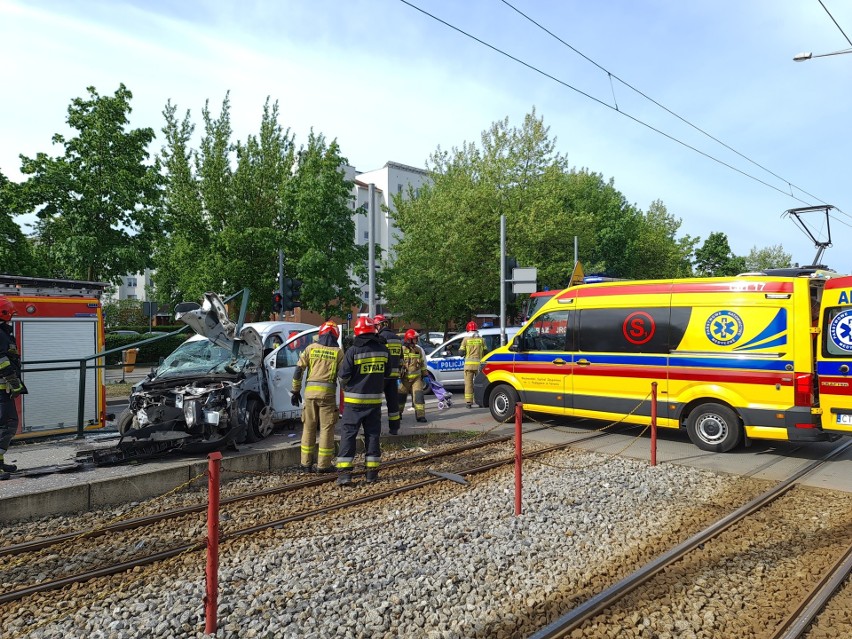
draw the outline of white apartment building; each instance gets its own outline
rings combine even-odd
[[[152,275],[153,271],[146,268],[144,272],[126,275],[121,278],[121,282],[117,287],[113,286],[106,290],[104,296],[104,301],[115,301],[128,299],[133,300],[148,301],[147,292],[152,285]]]

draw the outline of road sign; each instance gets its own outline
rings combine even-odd
[[[512,291],[515,293],[531,293],[536,292],[537,269],[533,267],[515,267],[512,271]]]

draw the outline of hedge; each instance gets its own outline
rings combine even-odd
[[[191,330],[180,334],[163,338],[156,341],[137,347],[140,349],[136,359],[137,363],[150,364],[158,364],[161,358],[166,357],[188,338],[195,334]],[[144,339],[140,336],[106,334],[105,339],[105,350],[131,345]],[[121,353],[117,352],[107,356],[107,365],[121,363]]]
[[[132,330],[140,333],[141,334],[149,332],[149,328],[148,324],[128,324],[126,325],[118,325],[106,327],[105,332],[109,333],[110,331],[121,330]],[[187,326],[183,323],[175,325],[153,325],[150,329],[153,332],[160,332],[169,333]]]

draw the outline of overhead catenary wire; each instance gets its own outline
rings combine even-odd
[[[404,4],[430,18],[505,57],[579,94],[600,105],[605,107],[698,154],[771,189],[806,205],[811,205],[809,201],[802,199],[762,179],[689,144],[616,107],[525,61],[454,25],[407,0],[399,0]],[[794,187],[804,194],[822,203],[822,200],[798,187]],[[793,184],[761,166],[766,171],[791,186]],[[837,211],[852,218],[837,207]],[[760,165],[752,161],[756,166]],[[607,71],[600,67],[605,73]],[[621,82],[626,84],[614,75]]]
[[[818,0],[820,4],[825,11],[829,16],[835,25],[842,34],[849,44],[852,46],[852,40],[848,37],[844,31],[840,26],[834,17],[822,1],[823,0]]]
[[[792,190],[788,195],[796,199],[792,192],[793,188],[823,204],[829,204],[802,188],[790,182],[763,165],[740,152],[726,143],[667,107],[641,90],[632,85],[567,42],[537,21],[516,7],[507,0],[499,0],[504,4],[524,18],[596,67],[609,76],[610,82],[614,79],[695,130],[757,167],[765,171],[779,180],[786,183]],[[615,95],[613,88],[613,100]]]

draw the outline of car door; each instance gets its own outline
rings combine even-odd
[[[275,421],[282,421],[288,419],[295,419],[301,416],[301,407],[294,407],[290,399],[293,377],[296,365],[301,354],[304,350],[318,335],[319,327],[303,331],[291,337],[265,357],[264,363],[267,373],[269,395]]]
[[[819,321],[820,330],[816,366],[821,423],[823,431],[852,435],[852,346],[852,276],[827,280],[823,290]]]
[[[514,338],[508,338],[511,342],[510,350],[515,354],[513,370],[519,396],[526,409],[568,415],[572,414],[571,378],[572,372],[572,357],[574,334],[574,311],[558,310],[541,314],[526,324]]]
[[[427,356],[427,368],[430,374],[438,381],[445,386],[459,387],[464,385],[464,357],[458,352],[463,338],[469,334],[465,333],[457,336],[440,346]]]

